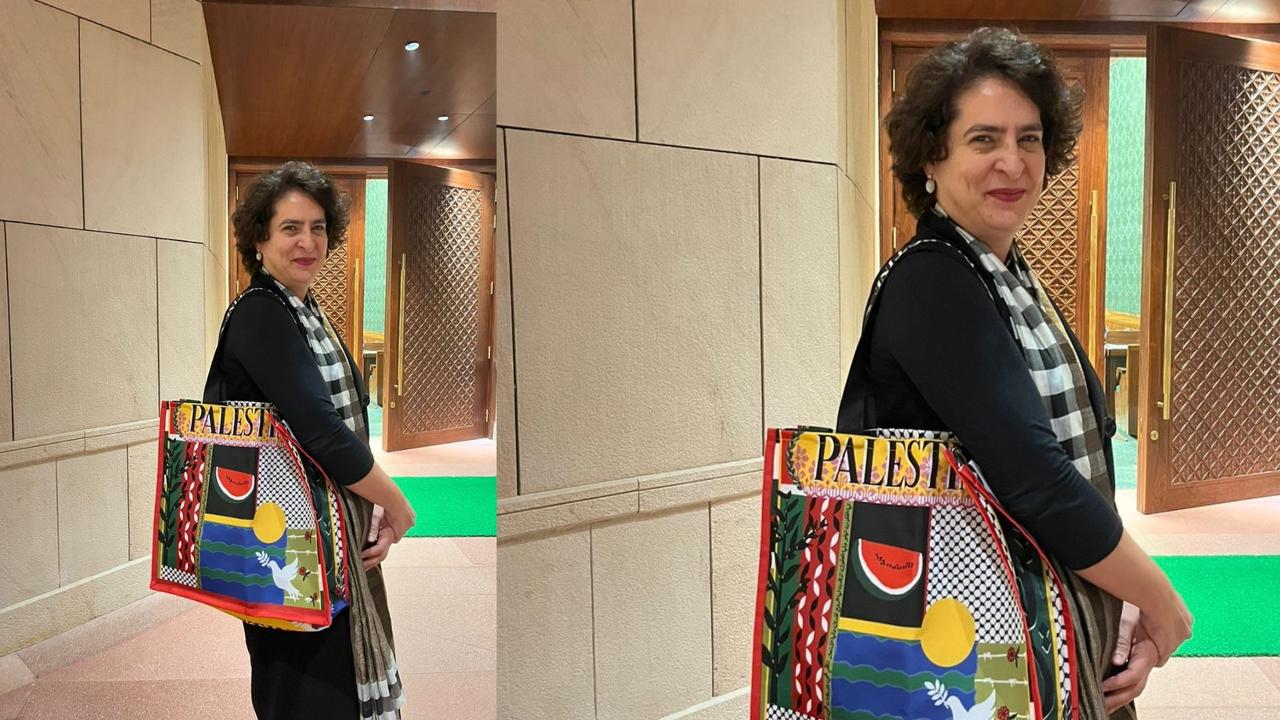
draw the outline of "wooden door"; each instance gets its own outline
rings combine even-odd
[[[350,220],[347,231],[347,241],[329,255],[313,286],[313,295],[361,367],[363,330],[363,281],[365,214],[365,176],[361,174],[346,174],[330,173],[335,185],[349,201]],[[250,279],[235,248],[234,227],[229,224],[229,296],[233,298],[249,286]],[[232,212],[243,193],[261,173],[260,171],[232,170]]]
[[[1021,249],[1085,346],[1095,367],[1101,368],[1105,315],[1106,199],[1109,54],[1106,50],[1058,49],[1055,54],[1067,80],[1085,89],[1084,126],[1075,161],[1069,168],[1052,179],[1016,239]],[[883,261],[913,237],[916,221],[902,202],[900,184],[891,174],[887,135],[881,132],[882,186],[881,257]],[[909,71],[931,48],[887,44],[889,58],[882,69],[882,88],[889,89],[886,97],[882,90],[882,119],[905,88]]]
[[[385,408],[384,447],[390,451],[484,437],[489,434],[492,367],[494,244],[494,181],[487,175],[395,160],[390,164],[388,197],[389,235],[386,336],[389,399]]]
[[[1141,323],[1142,361],[1139,396],[1139,510],[1149,513],[1280,493],[1280,287],[1280,67],[1280,45],[1165,27],[1156,27],[1148,37],[1147,154],[1143,300]]]

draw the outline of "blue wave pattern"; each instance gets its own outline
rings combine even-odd
[[[919,642],[888,639],[839,629],[836,634],[831,683],[830,700],[832,720],[852,720],[880,716],[918,720],[950,720],[952,716],[948,707],[936,705],[923,687],[922,676],[930,676],[945,683],[950,694],[970,708],[975,702],[973,679],[977,672],[977,646],[963,662],[953,668],[941,668],[927,659]],[[860,669],[900,672],[909,677],[911,687],[902,687],[891,683],[879,684],[867,680],[853,681],[846,676],[868,674],[856,672]],[[968,680],[963,686],[954,682],[959,674]]]
[[[271,567],[262,566],[252,552],[264,551],[279,565],[285,565],[286,535],[274,544],[266,545],[259,542],[252,529],[207,522],[202,527],[200,562],[200,584],[205,590],[246,602],[284,605],[284,592],[273,584]],[[238,547],[250,551],[247,556],[219,551],[218,545]],[[229,574],[253,579],[246,583],[233,582],[225,578]],[[205,571],[216,571],[214,576]],[[215,543],[212,548],[205,543]]]

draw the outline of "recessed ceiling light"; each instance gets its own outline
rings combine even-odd
[[[370,114],[367,114],[363,116],[363,120],[367,121],[371,121],[374,119],[374,115]]]
[[[449,120],[449,116],[447,115],[441,115],[436,118],[440,121],[445,121]]]
[[[416,41],[410,41],[405,44],[404,49],[411,52],[416,50],[420,47],[420,43]]]

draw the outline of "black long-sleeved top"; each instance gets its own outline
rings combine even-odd
[[[868,370],[877,423],[882,427],[949,430],[958,436],[1007,510],[1052,554],[1073,570],[1098,563],[1118,545],[1123,525],[1113,506],[1077,471],[1064,447],[1057,441],[1041,397],[1020,351],[983,282],[960,254],[947,250],[910,252],[900,259],[885,281],[871,337]],[[1095,413],[1102,427],[1103,445],[1114,490],[1114,465],[1110,439],[1115,423],[1106,416],[1099,379],[1068,326],[1067,332],[1081,359]]]
[[[262,273],[255,273],[250,286],[266,289],[277,297],[257,292],[242,298],[233,311],[212,364],[204,392],[204,402],[237,400],[273,403],[303,448],[325,471],[333,481],[345,485],[361,480],[373,467],[374,460],[368,445],[348,428],[335,407],[311,349],[284,296],[271,278]],[[339,338],[344,359],[349,363],[367,422],[368,396],[349,351]]]

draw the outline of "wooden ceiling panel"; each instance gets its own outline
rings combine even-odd
[[[1042,21],[1075,21],[1233,23],[1280,23],[1280,0],[876,0],[877,16],[882,19],[945,20],[989,20],[1009,22]]]
[[[419,155],[432,148],[466,120],[467,115],[457,115],[444,122],[431,117],[429,123],[417,118],[396,123],[389,119],[385,121],[392,127],[380,127],[378,118],[365,125],[352,141],[346,154],[357,156],[370,156]]]
[[[471,116],[450,134],[429,150],[425,157],[449,159],[454,158],[464,158],[476,148],[482,148],[489,153],[486,157],[496,157],[496,115],[482,115],[478,113]]]
[[[496,92],[496,17],[493,13],[317,6],[306,4],[270,5],[253,2],[204,2],[204,9],[230,156],[267,157],[416,157],[439,143],[491,100]],[[477,136],[477,144],[458,147],[459,157],[491,161],[497,150]],[[410,39],[421,44],[416,51],[404,50]],[[437,121],[438,115],[450,115],[449,121]],[[372,121],[362,120],[365,114],[375,115]]]
[[[1212,15],[1212,22],[1269,23],[1280,22],[1280,0],[1228,0]]]
[[[362,91],[362,99],[369,112],[435,116],[473,113],[492,95],[496,86],[496,25],[493,15],[474,13],[448,13],[413,11],[398,11],[370,65]],[[403,48],[410,41],[421,43],[418,50],[410,52]]]
[[[1079,17],[1091,19],[1122,17],[1140,17],[1152,20],[1173,20],[1191,4],[1190,0],[1086,0],[1079,8]]]
[[[877,15],[882,18],[940,19],[944,18],[961,19],[1007,20],[1013,18],[1031,20],[1063,20],[1076,19],[1082,0],[876,0]]]

